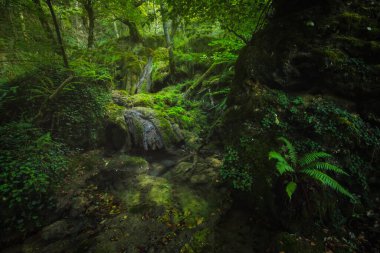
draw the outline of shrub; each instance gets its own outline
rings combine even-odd
[[[1,197],[0,202],[1,208],[0,213],[2,217],[0,224],[1,227],[10,230],[16,229],[20,231],[24,231],[34,227],[40,225],[40,216],[52,203],[52,199],[50,195],[54,184],[61,175],[66,166],[66,161],[63,152],[63,146],[52,139],[49,133],[43,133],[41,130],[26,122],[12,122],[0,127],[0,193]]]

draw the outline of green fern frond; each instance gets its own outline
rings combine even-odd
[[[277,170],[280,174],[281,175],[287,172],[295,172],[293,167],[290,166],[287,162],[285,163],[281,162],[277,162],[276,164],[276,168]]]
[[[285,138],[283,137],[279,137],[278,140],[283,142],[288,151],[289,157],[290,155],[290,160],[293,166],[296,166],[297,162],[297,153],[294,146]]]
[[[293,167],[289,165],[288,161],[279,153],[275,151],[270,151],[269,154],[269,160],[273,159],[277,160],[276,167],[277,170],[280,174],[281,175],[287,172],[294,172],[294,168]]]
[[[288,163],[284,156],[283,156],[279,153],[275,151],[270,151],[269,154],[269,160],[274,159],[278,161],[279,162],[281,162]]]
[[[344,170],[336,166],[326,162],[318,162],[314,163],[305,168],[306,169],[315,169],[321,171],[332,171],[339,174],[348,175]]]
[[[326,158],[330,158],[333,156],[329,154],[324,152],[311,152],[313,153],[309,153],[303,156],[301,160],[300,158],[299,164],[302,166],[305,166],[314,162],[318,160],[319,159]]]
[[[342,186],[335,180],[326,174],[318,170],[314,169],[305,169],[300,172],[306,174],[309,176],[319,181],[323,184],[344,195],[352,199],[354,199],[354,196],[346,189]]]

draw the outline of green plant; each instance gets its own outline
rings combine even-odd
[[[227,148],[227,152],[224,158],[223,162],[223,166],[221,167],[220,174],[223,180],[227,180],[231,182],[233,188],[239,190],[247,191],[251,189],[252,183],[252,178],[249,172],[249,168],[246,164],[242,164],[241,160],[239,156],[238,151],[230,147],[231,148]]]
[[[276,160],[276,168],[280,175],[289,174],[292,180],[286,184],[285,190],[290,200],[291,199],[296,189],[301,177],[305,175],[313,179],[318,181],[323,185],[327,186],[353,200],[354,196],[334,179],[327,174],[328,171],[343,175],[348,175],[344,170],[326,161],[321,161],[322,159],[331,158],[330,154],[323,152],[313,152],[305,154],[302,158],[299,159],[295,148],[284,136],[277,139],[284,143],[281,152],[271,151],[269,153],[269,159],[273,159]]]
[[[51,139],[50,133],[44,133],[38,128],[27,122],[11,122],[0,127],[0,202],[0,214],[3,218],[0,222],[0,226],[8,231],[15,229],[20,231],[24,231],[39,225],[41,221],[40,216],[46,213],[47,209],[52,207],[52,195],[51,191],[62,176],[62,173],[66,167],[66,160],[63,152],[65,147]]]

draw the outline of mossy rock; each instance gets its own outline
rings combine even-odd
[[[324,246],[319,243],[302,237],[295,234],[291,234],[285,232],[278,234],[274,239],[274,244],[275,252],[296,253],[317,253],[324,252]]]
[[[131,141],[129,132],[128,127],[124,119],[124,115],[126,108],[122,106],[118,105],[114,103],[109,103],[106,108],[107,113],[106,116],[105,139],[105,144],[106,150],[110,151],[129,150],[131,147]]]
[[[250,87],[246,84],[247,80],[257,81],[270,87],[290,91],[318,93],[328,93],[357,102],[359,107],[365,108],[362,113],[378,113],[375,104],[370,109],[367,103],[368,99],[374,99],[380,95],[378,87],[379,75],[373,70],[372,65],[379,64],[380,54],[379,47],[379,23],[375,14],[380,11],[380,4],[376,2],[358,2],[348,5],[341,1],[294,1],[288,2],[280,0],[274,2],[275,9],[273,18],[269,19],[267,25],[260,31],[256,32],[251,41],[241,52],[236,67],[236,75],[231,93],[231,100],[246,104],[250,96]],[[311,21],[313,26],[308,25]]]
[[[125,155],[119,155],[117,156],[116,156],[110,160],[108,162],[105,169],[108,170],[112,170],[119,171],[128,172],[132,174],[138,174],[145,173],[149,169],[149,165],[147,161],[141,157]]]
[[[142,107],[136,107],[131,110],[136,111],[142,115],[142,119],[150,121],[158,130],[158,138],[162,138],[163,143],[164,147],[168,148],[182,141],[183,137],[181,132],[179,128],[176,124],[171,122],[165,115],[150,108]],[[134,123],[137,129],[142,129],[136,133],[135,139],[138,140],[144,141],[145,136],[142,128],[141,122],[136,122],[140,120],[136,120]],[[139,145],[141,144],[136,144]]]

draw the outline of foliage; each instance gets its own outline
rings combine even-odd
[[[52,191],[61,177],[66,167],[66,160],[64,156],[64,147],[52,139],[50,133],[45,133],[28,122],[19,121],[21,122],[12,122],[0,127],[0,191],[1,199],[0,199],[2,219],[0,223],[2,228],[9,230],[17,229],[23,231],[35,226],[41,225],[41,217],[48,209],[53,207],[52,196]]]
[[[227,180],[231,183],[233,188],[239,190],[247,191],[251,190],[252,184],[252,179],[250,174],[248,165],[242,163],[239,156],[238,151],[230,147],[228,148],[223,161],[223,166],[221,167],[220,174],[223,180]]]
[[[106,106],[110,100],[109,90],[98,84],[92,84],[82,83],[80,84],[76,84],[74,89],[70,87],[50,106],[49,110],[51,114],[51,119],[49,123],[52,130],[52,134],[72,147],[83,148],[95,147],[101,143],[104,118],[106,113]]]
[[[183,0],[168,0],[172,16],[180,15],[188,19],[194,18],[198,18],[205,21],[214,22],[220,22],[221,26],[226,30],[237,34],[246,40],[248,40],[259,21],[261,12],[270,1],[262,0],[245,0],[223,1],[214,0],[206,1],[205,0],[188,2]]]
[[[329,176],[326,172],[333,172],[342,175],[348,175],[345,171],[338,167],[325,161],[319,161],[322,159],[331,158],[332,156],[324,152],[314,152],[305,154],[302,158],[298,158],[297,152],[292,144],[284,137],[281,137],[277,139],[285,143],[281,150],[283,152],[271,151],[269,153],[269,159],[273,159],[276,160],[276,168],[280,175],[288,175],[291,177],[291,181],[286,184],[286,191],[290,199],[291,199],[298,185],[301,181],[303,176],[306,175],[319,182],[323,185],[327,186],[351,199],[355,198],[349,191],[339,184],[336,180]]]

